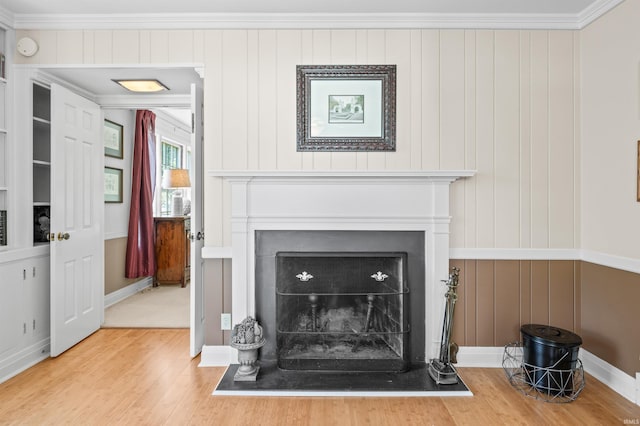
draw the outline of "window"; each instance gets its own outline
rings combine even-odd
[[[182,168],[182,158],[183,146],[171,143],[165,140],[163,140],[161,144],[161,172],[160,176],[163,176],[166,170],[171,169]],[[171,208],[171,199],[173,190],[169,189],[161,189],[160,194],[160,215],[169,215]]]

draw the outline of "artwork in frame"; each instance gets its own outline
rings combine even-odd
[[[395,151],[396,145],[396,65],[297,65],[297,151]]]
[[[109,167],[104,167],[104,199],[105,203],[123,203],[123,170],[121,169]]]
[[[123,157],[123,126],[119,124],[106,119],[105,118],[103,129],[103,139],[105,155],[111,157],[122,159]]]

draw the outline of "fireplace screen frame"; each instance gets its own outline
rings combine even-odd
[[[389,371],[394,372],[407,371],[409,364],[408,345],[410,325],[408,319],[407,298],[410,292],[406,280],[407,252],[301,252],[276,252],[276,334],[278,367],[282,369],[301,370]]]
[[[407,351],[407,359],[410,364],[424,364],[426,343],[425,334],[427,313],[424,308],[431,305],[426,297],[426,253],[428,245],[426,232],[419,230],[393,230],[389,231],[373,230],[325,230],[255,229],[253,249],[255,255],[254,259],[255,299],[255,317],[263,326],[266,342],[260,351],[260,360],[269,363],[277,364],[276,331],[276,317],[275,313],[276,299],[276,253],[288,251],[310,251],[325,252],[329,251],[352,252],[407,252],[407,266],[406,279],[411,293],[407,304],[408,320],[411,326]]]

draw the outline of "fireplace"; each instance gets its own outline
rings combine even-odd
[[[384,361],[394,369],[403,369],[406,365],[438,357],[444,305],[445,286],[440,282],[449,276],[449,196],[451,183],[460,178],[474,175],[472,171],[213,171],[208,175],[223,178],[229,183],[231,204],[230,215],[225,220],[231,229],[232,285],[232,322],[237,323],[249,315],[257,317],[265,327],[266,344],[261,350],[261,359],[278,361],[278,341],[287,339],[284,334],[298,330],[294,327],[277,328],[276,306],[291,288],[276,288],[276,255],[280,253],[283,261],[298,257],[323,262],[330,256],[365,264],[371,254],[379,254],[398,263],[389,270],[400,268],[407,271],[403,276],[404,284],[394,287],[396,312],[402,323],[395,336],[379,340],[395,354]],[[373,332],[366,332],[367,292],[355,287],[355,294],[349,302],[338,294],[318,296],[317,314],[323,315],[330,310],[354,310],[358,319],[348,320],[347,331],[340,338],[348,337],[363,341],[356,346],[355,357],[366,340],[359,337],[372,337]],[[291,296],[300,307],[298,315],[305,311],[312,316],[310,293],[321,293],[320,288],[308,293]],[[315,344],[321,332],[333,333],[334,329],[321,330],[326,318],[316,322],[316,336],[300,336],[292,341],[307,340],[302,346]],[[337,365],[327,365],[317,358],[312,361],[279,361],[285,368],[320,363],[319,368],[337,369]],[[306,272],[317,277],[310,280],[312,286],[318,284],[323,274],[315,274],[307,266],[297,265],[294,276]],[[387,295],[372,294],[375,310]],[[366,274],[370,277],[378,272],[391,276],[382,266]],[[264,244],[264,236],[274,234],[274,243]],[[305,327],[313,327],[314,321],[300,317]],[[393,342],[407,341],[401,349]],[[289,313],[283,321],[294,322]],[[379,241],[390,241],[389,246],[381,245]],[[419,246],[416,252],[406,246]],[[331,298],[336,300],[333,305],[327,301]],[[378,323],[388,321],[379,317]]]
[[[261,359],[267,362],[276,362],[281,369],[337,371],[405,371],[414,363],[423,363],[425,359],[425,292],[424,233],[415,231],[349,231],[265,230],[256,232],[255,259],[256,317],[264,327],[266,343],[261,352]]]

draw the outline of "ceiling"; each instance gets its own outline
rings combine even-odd
[[[115,67],[107,68],[75,68],[63,67],[61,68],[46,68],[46,73],[79,87],[97,97],[130,95],[132,94],[111,80],[116,79],[156,79],[162,82],[170,90],[159,94],[174,95],[189,95],[191,82],[201,85],[201,80],[194,68],[156,68],[134,67],[119,68]],[[158,94],[150,93],[148,94],[137,94],[137,96],[154,96]]]
[[[580,29],[625,0],[347,0],[107,0],[0,0],[0,20],[17,29],[140,28],[292,28],[519,28]]]

